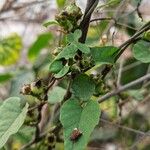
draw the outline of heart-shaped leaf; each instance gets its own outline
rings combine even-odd
[[[149,63],[150,61],[150,42],[142,41],[142,40],[138,42],[133,46],[133,54],[136,59],[139,60],[144,63]]]
[[[110,46],[106,46],[104,47],[92,47],[91,49],[92,57],[95,63],[97,64],[101,63],[102,64],[107,64],[114,63],[114,60],[117,53],[118,49],[117,47]]]
[[[79,43],[76,43],[77,48],[81,51],[86,54],[90,53],[90,48],[85,44],[81,43],[77,42]]]
[[[72,86],[72,92],[75,96],[76,97],[84,101],[86,101],[90,99],[90,98],[93,94],[95,90],[95,84],[93,80],[87,75],[85,74],[80,74],[82,75],[78,75],[73,81]]]
[[[63,68],[62,61],[58,60],[55,60],[50,64],[49,71],[53,73],[57,73]]]
[[[77,31],[76,29],[74,33],[71,33],[67,35],[67,39],[69,43],[78,42],[78,40],[81,36],[82,33],[81,30],[77,29]]]
[[[73,58],[75,55],[78,49],[74,44],[70,44],[70,45],[65,47],[58,55],[56,58],[56,60],[58,60],[62,58],[69,59],[69,58]]]
[[[58,103],[56,102],[61,102],[62,101],[64,96],[66,92],[66,90],[64,88],[57,86],[53,88],[48,94],[48,102],[51,104]]]
[[[60,78],[67,74],[70,68],[70,66],[65,66],[60,70],[62,71],[60,71],[56,74],[53,76],[56,78]]]
[[[73,99],[69,99],[68,101],[64,103],[61,109],[60,114],[60,120],[63,126],[64,130],[64,137],[65,143],[64,141],[65,146],[65,150],[84,150],[89,140],[90,135],[96,125],[98,124],[100,115],[99,104],[95,101],[90,100],[83,106],[81,106],[77,100]],[[82,134],[77,140],[73,141],[70,138],[75,128],[77,128]]]

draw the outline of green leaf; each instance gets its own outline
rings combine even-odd
[[[5,143],[6,143],[8,139],[11,135],[16,133],[22,125],[25,119],[27,111],[28,111],[28,106],[27,102],[26,104],[22,109],[21,104],[21,99],[17,97],[11,97],[7,99],[6,99],[0,107],[0,148],[2,148]]]
[[[66,0],[56,0],[58,7],[63,7],[65,4]]]
[[[93,100],[88,101],[86,105],[82,106],[77,101],[73,99],[69,99],[68,101],[64,103],[60,111],[60,120],[63,126],[64,130],[64,135],[65,143],[64,141],[65,146],[65,150],[83,150],[86,146],[88,142],[91,132],[93,131],[95,126],[98,124],[100,115],[99,104],[95,101],[91,101]],[[74,129],[75,128],[79,129],[82,133],[81,137],[76,141],[71,141],[70,138],[71,134]]]
[[[70,68],[69,66],[64,66],[61,71],[54,75],[55,78],[60,78],[67,74]]]
[[[24,144],[28,143],[31,139],[33,135],[35,132],[35,128],[30,126],[23,125],[16,134],[12,135],[12,138],[10,139],[14,139],[13,140],[18,142],[22,144]]]
[[[82,33],[81,30],[77,29],[77,30],[74,31],[76,32],[68,34],[67,37],[68,42],[73,43],[74,42],[78,42],[78,40],[81,36]]]
[[[43,25],[43,26],[47,27],[51,25],[59,25],[59,23],[55,20],[48,20],[44,22]]]
[[[104,64],[102,63],[107,64],[114,63],[114,60],[117,53],[118,49],[117,47],[110,46],[107,46],[103,47],[92,47],[91,49],[92,57],[95,63],[97,64],[101,63]]]
[[[142,90],[129,90],[128,93],[129,95],[139,101],[144,99],[143,93],[145,92],[141,89]]]
[[[149,63],[150,61],[150,42],[147,42],[142,40],[138,42],[133,46],[133,54],[136,59],[139,60],[144,63]]]
[[[11,34],[11,35],[3,39],[0,39],[0,66],[3,65],[1,66],[6,66],[14,64],[19,60],[20,56],[20,52],[22,48],[22,40],[20,36],[16,34]]]
[[[125,63],[124,64],[124,70],[122,74],[121,81],[121,85],[124,85],[137,79],[143,76],[147,73],[147,68],[148,70],[149,64],[147,63],[143,63],[139,61],[138,61],[134,58],[133,57],[131,58],[126,59]],[[141,82],[143,83],[134,86],[129,89],[141,89],[143,85],[144,82]],[[130,67],[128,69],[128,65],[129,66],[135,66],[130,68]]]
[[[87,45],[86,47],[86,44],[84,44],[77,42],[79,43],[76,43],[77,48],[84,53],[90,53],[90,49]]]
[[[149,41],[150,43],[150,31],[148,31],[144,33],[143,38],[144,39]]]
[[[62,101],[64,96],[66,92],[66,90],[64,88],[57,86],[53,88],[48,94],[48,102],[51,104],[58,103],[56,102],[61,102]]]
[[[32,61],[34,61],[39,54],[41,50],[47,46],[49,42],[52,38],[52,34],[48,33],[44,33],[40,35],[39,35],[35,42],[33,43],[29,49],[28,54],[28,58]]]
[[[6,82],[7,81],[12,78],[12,74],[8,73],[4,74],[0,74],[0,83]]]
[[[81,30],[77,29],[76,31],[75,29],[74,36],[77,40],[78,39],[80,38],[82,34]]]
[[[25,96],[22,96],[20,93],[20,91],[23,85],[26,84],[27,84],[33,81],[34,79],[34,73],[32,72],[27,71],[29,70],[23,70],[25,71],[20,71],[13,79],[11,85],[10,91],[10,95],[11,97],[16,96],[21,97],[21,99],[25,99]]]
[[[87,75],[85,74],[80,74],[82,75],[78,75],[73,81],[71,89],[72,87],[72,93],[78,98],[84,100],[82,101],[86,101],[90,99],[90,98],[93,94],[95,90],[95,84],[93,80]]]
[[[69,58],[73,58],[75,55],[77,50],[78,50],[76,46],[74,44],[70,44],[70,45],[65,47],[58,55],[56,58],[56,60],[58,60],[62,58],[69,59]]]
[[[63,68],[62,61],[58,60],[55,60],[50,64],[49,71],[53,73],[57,73]]]

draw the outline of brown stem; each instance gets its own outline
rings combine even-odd
[[[79,38],[79,42],[84,43],[85,43],[86,38],[90,22],[90,19],[93,12],[97,5],[99,0],[87,0],[87,3],[83,19],[80,24],[80,28],[82,32],[82,35],[80,39]]]
[[[105,95],[99,98],[98,102],[100,103],[108,99],[113,96],[117,95],[119,93],[129,89],[130,88],[146,80],[149,80],[150,78],[150,74],[148,74],[142,77],[127,84],[118,88],[118,89],[111,91],[113,92],[108,93]]]
[[[142,34],[150,29],[150,21],[148,22],[142,27],[130,38],[122,44],[119,46],[118,50],[119,52],[115,58],[115,63],[121,55],[126,49],[129,45],[140,39],[141,39],[140,36]],[[102,78],[104,79],[107,74],[108,74],[112,67],[113,66],[110,66],[106,65],[106,66],[102,71]]]

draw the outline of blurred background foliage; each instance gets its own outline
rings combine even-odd
[[[30,96],[24,96],[20,95],[20,90],[23,85],[35,80],[35,79],[46,78],[49,74],[49,64],[53,59],[56,47],[61,46],[65,43],[66,39],[59,27],[55,26],[50,26],[48,29],[42,26],[43,22],[50,19],[54,20],[56,14],[57,14],[71,1],[65,0],[43,0],[38,1],[22,0],[17,1],[13,0],[1,0],[0,5],[0,97],[1,101],[11,96],[18,96],[27,101],[32,105],[36,103],[36,99]],[[99,105],[103,112],[102,116],[104,118],[93,132],[88,148],[92,150],[93,148],[111,150],[135,148],[141,150],[150,150],[150,137],[143,134],[145,132],[149,132],[150,128],[150,113],[149,109],[150,105],[150,96],[149,92],[150,86],[150,81],[147,81],[126,91],[115,97],[113,97],[109,100]],[[146,22],[150,20],[150,1],[146,0],[100,0],[97,8],[92,17],[92,19],[97,18],[114,18],[116,21],[109,19],[91,22],[86,43],[90,46],[102,46],[109,45],[119,46],[131,36]],[[150,72],[149,63],[143,63],[133,58],[132,49],[132,45],[124,52],[111,72],[106,79],[104,89],[99,89],[103,92],[116,88],[117,78],[121,67],[121,78],[119,84],[124,85]],[[32,126],[26,126],[24,125],[17,134],[14,135],[10,138],[6,147],[13,150],[19,149],[23,145],[31,140],[34,129]],[[59,102],[61,101],[66,89],[66,81],[62,80],[49,94],[50,110]],[[76,0],[77,4],[84,10],[86,1]],[[63,149],[63,145],[61,142],[57,142],[56,147],[57,150]],[[97,72],[103,68],[103,64],[96,69]]]

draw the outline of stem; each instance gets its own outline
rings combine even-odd
[[[132,132],[137,133],[135,134],[145,135],[146,133],[142,131],[131,128],[118,124],[111,122],[102,118],[100,118],[100,122],[101,121],[108,124],[116,127],[119,128]]]
[[[121,55],[126,49],[128,46],[136,41],[141,39],[140,35],[149,30],[150,28],[150,21],[148,22],[142,27],[130,38],[122,44],[119,46],[118,50],[119,52],[115,58],[115,63]],[[113,66],[110,66],[106,65],[106,66],[102,71],[102,79],[104,79],[109,72]]]
[[[104,18],[99,18],[91,19],[90,22],[100,21],[107,20],[114,20],[115,21],[113,18],[109,17],[102,17]]]
[[[84,43],[85,43],[86,38],[90,22],[90,20],[91,16],[99,1],[100,0],[87,0],[87,3],[83,19],[80,24],[80,28],[82,32],[82,35],[80,39],[79,38],[79,42]]]
[[[99,104],[100,103],[103,102],[111,97],[116,95],[120,93],[121,92],[125,91],[134,86],[146,80],[149,80],[150,78],[150,73],[142,77],[127,84],[118,88],[119,89],[113,90],[113,91],[106,94],[98,99]]]
[[[128,46],[136,41],[140,35],[146,31],[148,31],[150,28],[150,21],[148,22],[141,28],[129,39],[125,42],[119,46],[119,50],[120,50],[119,54],[116,56],[116,60],[117,60]]]

